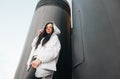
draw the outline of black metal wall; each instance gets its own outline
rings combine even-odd
[[[120,1],[118,0],[73,0],[72,6],[73,8],[73,23],[72,42],[72,50],[73,72],[72,79],[120,79]]]

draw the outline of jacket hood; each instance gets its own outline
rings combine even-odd
[[[54,22],[52,22],[53,24],[54,32],[52,33],[56,34],[60,34],[61,32],[59,28],[58,28]]]

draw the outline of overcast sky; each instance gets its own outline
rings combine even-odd
[[[0,79],[13,79],[18,63],[21,56],[25,41],[27,35],[32,19],[36,5],[39,0],[0,0]]]

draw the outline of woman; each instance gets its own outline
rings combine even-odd
[[[30,74],[25,78],[28,79],[52,79],[53,72],[56,71],[56,64],[59,56],[59,52],[61,48],[61,45],[59,40],[57,34],[60,34],[60,30],[57,27],[53,22],[50,22],[46,24],[44,30],[42,31],[40,30],[38,34],[39,35],[35,37],[32,43],[32,48],[31,53],[29,59],[27,63],[27,67],[28,65],[27,69],[28,71],[31,67],[33,69],[32,72],[33,74],[35,70],[35,74],[34,78],[30,78]],[[31,59],[34,58],[34,60]]]

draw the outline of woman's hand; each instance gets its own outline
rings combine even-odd
[[[42,62],[41,60],[37,59],[33,61],[32,60],[31,64],[33,68],[37,68]]]
[[[38,31],[38,35],[40,35],[43,31],[44,30],[40,29]]]

